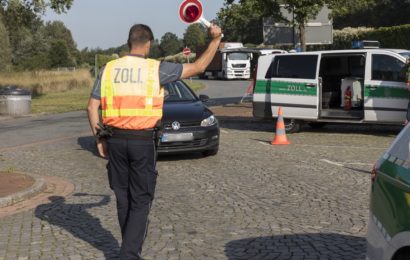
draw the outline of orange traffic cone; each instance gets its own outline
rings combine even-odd
[[[276,129],[276,134],[273,141],[270,143],[273,145],[287,145],[291,143],[287,140],[284,122],[282,112],[282,107],[279,107],[277,122]]]

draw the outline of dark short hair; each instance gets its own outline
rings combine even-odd
[[[134,46],[143,45],[149,41],[155,40],[152,31],[149,26],[142,24],[136,24],[131,27],[131,28],[129,32],[128,42],[128,46],[131,50],[133,45]]]

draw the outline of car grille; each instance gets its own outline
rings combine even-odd
[[[181,127],[180,129],[182,129],[194,127],[199,127],[201,126],[201,122],[200,121],[197,121],[193,122],[179,122]],[[164,129],[168,130],[172,129],[172,122],[165,122],[163,125]]]
[[[180,149],[191,148],[200,147],[206,145],[208,139],[204,138],[206,139],[200,139],[191,141],[179,142],[160,143],[159,148],[159,149],[164,150],[173,150]]]
[[[245,68],[246,66],[246,64],[232,64],[232,67],[235,68]]]

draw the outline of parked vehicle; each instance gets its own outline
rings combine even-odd
[[[236,79],[249,79],[251,75],[251,65],[252,53],[248,52],[246,48],[244,48],[242,43],[231,43],[227,42],[221,44],[218,50],[210,64],[207,68],[205,72],[201,76],[201,78],[207,78]],[[198,48],[197,53],[198,58],[205,50],[205,48]]]
[[[201,94],[198,98],[195,93],[182,81],[178,81],[164,86],[165,93],[163,113],[163,116],[158,147],[159,154],[196,152],[200,152],[207,156],[218,154],[220,132],[218,122],[213,113],[202,103],[207,101],[209,97]]]
[[[291,132],[297,132],[303,123],[309,123],[313,126],[322,126],[328,122],[363,123],[392,124],[403,124],[406,114],[409,94],[405,80],[405,61],[410,55],[410,51],[406,50],[371,49],[326,51],[315,52],[293,53],[267,55],[259,57],[253,99],[253,112],[255,117],[268,118],[277,117],[278,106],[282,106],[287,130]]]
[[[371,260],[405,260],[410,259],[410,125],[407,125],[397,137],[390,147],[378,161],[375,165],[372,174],[370,212],[367,237],[368,245],[366,259]]]

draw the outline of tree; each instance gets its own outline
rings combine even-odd
[[[54,21],[52,22],[47,22],[42,28],[43,34],[47,39],[49,42],[53,41],[57,39],[65,41],[70,52],[70,54],[74,55],[77,51],[77,46],[72,36],[71,31],[67,28],[63,22],[59,21]]]
[[[163,56],[162,53],[158,39],[156,39],[152,42],[150,52],[150,58],[157,59]]]
[[[184,34],[183,42],[185,46],[189,47],[193,52],[196,52],[198,46],[205,46],[208,35],[206,29],[200,24],[193,24],[189,26]]]
[[[165,56],[173,55],[177,53],[181,52],[182,48],[182,43],[180,39],[175,34],[168,32],[162,36],[160,44],[160,49],[162,50],[162,54]]]
[[[17,0],[19,2],[27,8],[31,10],[35,13],[42,13],[47,9],[45,8],[49,7],[53,10],[58,13],[66,12],[67,10],[71,8],[73,1],[74,0],[51,0],[47,1],[43,0]],[[16,0],[0,0],[0,7],[4,9],[8,7],[11,2],[16,1]]]
[[[11,64],[11,60],[12,56],[8,34],[8,33],[1,19],[0,20],[0,71],[7,70]]]
[[[259,44],[263,42],[263,32],[262,21],[263,17],[279,17],[279,5],[276,1],[262,0],[240,0],[239,2],[232,0],[225,0],[224,6],[217,15],[217,19],[216,22],[222,27],[224,34],[224,40],[229,41],[237,41],[245,43]]]
[[[350,6],[342,8],[336,10],[334,22],[334,27],[338,29],[346,27],[385,27],[406,24],[410,24],[410,2],[401,0],[392,0],[372,1],[363,1],[361,5]]]
[[[55,40],[55,41],[51,43],[50,49],[48,54],[50,62],[50,67],[52,68],[65,67],[69,67],[74,65],[74,64],[73,60],[69,52],[68,46],[64,40]]]
[[[348,13],[355,8],[361,8],[372,4],[376,0],[287,0],[278,1],[272,0],[225,0],[224,8],[218,14],[218,19],[221,23],[223,29],[227,36],[228,40],[234,39],[242,41],[246,43],[257,43],[248,40],[253,38],[261,41],[262,33],[261,26],[258,30],[257,24],[262,25],[261,19],[265,17],[272,17],[277,21],[286,21],[280,12],[280,6],[282,3],[289,12],[293,11],[295,16],[295,20],[293,25],[299,27],[302,50],[306,50],[305,24],[317,15],[324,5],[328,5],[334,12],[334,16],[340,15]],[[256,21],[259,17],[259,21],[254,23],[256,26],[252,27],[252,20]],[[385,1],[400,1],[398,0],[382,0]],[[250,33],[256,33],[253,37]],[[291,23],[292,21],[287,21]]]

